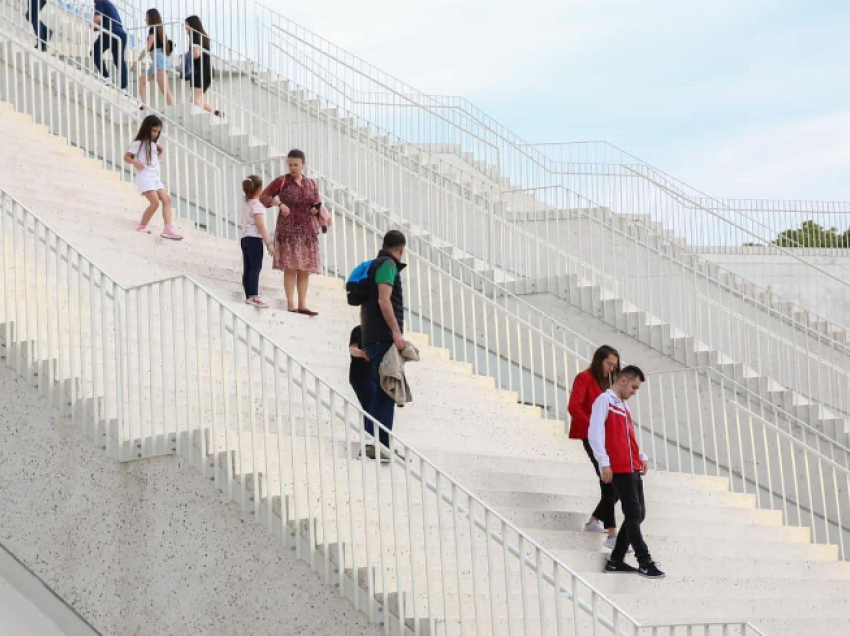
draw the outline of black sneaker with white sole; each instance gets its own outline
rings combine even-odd
[[[618,562],[609,559],[606,564],[604,571],[606,573],[634,573],[638,570],[622,561]]]
[[[667,575],[658,568],[655,562],[650,561],[646,564],[639,565],[638,574],[644,577],[658,579],[663,578]]]

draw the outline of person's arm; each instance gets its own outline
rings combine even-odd
[[[283,185],[285,177],[282,176],[277,178],[269,184],[263,192],[260,198],[260,202],[265,208],[278,207],[283,216],[288,216],[289,212],[289,208],[280,201],[279,195]]]
[[[138,170],[144,170],[145,166],[136,158],[136,155],[129,151],[124,154],[124,162],[134,166]]]
[[[361,358],[369,362],[368,356],[365,351],[361,349],[355,344],[350,344],[349,349],[350,355],[355,358]]]
[[[609,406],[607,395],[603,394],[594,402],[591,413],[588,435],[588,441],[593,451],[595,457],[599,465],[601,474],[600,479],[605,483],[610,483],[613,477],[613,473],[610,467],[610,459],[607,453],[605,442],[605,426],[608,414]]]
[[[200,46],[196,44],[192,44],[192,60],[196,60],[200,59],[202,53],[201,48]]]
[[[393,285],[385,283],[378,283],[378,304],[382,315],[385,321],[392,331],[393,340],[398,350],[403,351],[406,345],[403,335],[396,319],[391,300]]]
[[[270,254],[274,254],[275,251],[273,243],[269,235],[265,221],[265,215],[264,211],[259,211],[254,214],[254,220],[262,239]]]
[[[638,454],[641,461],[641,469],[640,471],[641,475],[646,475],[649,469],[649,464],[647,455],[641,451],[636,438],[635,439],[635,443],[638,449]],[[634,422],[629,414],[629,419],[634,430]]]
[[[589,418],[584,408],[588,387],[588,382],[586,374],[581,373],[575,377],[568,405],[568,410],[573,424],[585,426],[589,424]]]
[[[311,179],[312,188],[314,193],[314,199],[313,206],[309,210],[310,214],[316,216],[319,212],[319,208],[315,205],[321,205],[322,201],[315,181]]]

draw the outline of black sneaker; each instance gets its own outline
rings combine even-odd
[[[637,571],[639,575],[644,577],[658,579],[663,578],[667,575],[658,568],[655,562],[651,561],[644,565],[640,565]]]
[[[634,573],[638,571],[637,569],[629,565],[622,561],[618,562],[609,559],[606,564],[604,571],[606,573]]]

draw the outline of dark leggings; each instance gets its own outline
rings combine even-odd
[[[640,565],[647,565],[652,559],[648,547],[643,538],[642,534],[641,525],[646,516],[646,508],[642,480],[639,471],[634,473],[614,474],[612,483],[620,499],[624,516],[623,524],[618,533],[614,550],[612,551],[611,560],[617,562],[622,562],[626,554],[629,544],[633,547],[636,559]]]
[[[37,37],[38,37],[41,49],[47,51],[47,43],[53,33],[41,21],[40,16],[48,0],[30,0],[30,7],[27,13],[27,18],[30,22]]]
[[[606,484],[599,480],[601,494],[599,502],[595,510],[593,511],[592,516],[601,521],[606,529],[616,528],[615,513],[615,506],[618,500],[618,495],[613,483]],[[588,440],[582,440],[584,448],[592,463],[597,476],[600,476],[599,467]]]
[[[243,276],[242,281],[246,299],[255,296],[259,295],[259,280],[263,259],[263,242],[261,238],[253,237],[245,237],[241,239],[241,247],[243,255]]]

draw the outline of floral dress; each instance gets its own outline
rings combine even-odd
[[[273,199],[277,196],[281,202],[289,208],[290,213],[286,218],[279,213],[276,225],[274,242],[276,251],[273,261],[273,268],[277,270],[298,270],[316,274],[321,274],[318,237],[312,220],[311,207],[321,201],[315,181],[303,176],[300,186],[292,176],[287,174],[276,179],[265,189],[260,199],[262,205],[268,208],[273,206]]]

